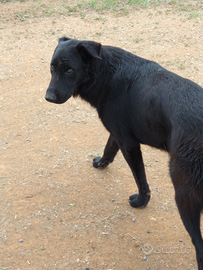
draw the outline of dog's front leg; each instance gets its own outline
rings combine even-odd
[[[135,194],[131,196],[130,195],[129,202],[132,207],[145,207],[150,199],[150,191],[149,186],[146,180],[145,170],[144,167],[141,150],[140,149],[140,145],[138,144],[137,146],[129,150],[130,149],[121,149],[122,152],[127,162],[130,167],[136,182],[139,190],[139,194]]]
[[[109,164],[109,163],[113,162],[114,158],[116,155],[119,149],[119,147],[117,143],[111,134],[110,136],[105,147],[104,153],[102,157],[97,157],[93,159],[93,166],[96,168],[104,168],[108,166]]]

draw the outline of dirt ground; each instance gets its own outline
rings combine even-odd
[[[194,248],[179,216],[174,199],[174,192],[168,171],[168,154],[146,146],[142,146],[147,177],[152,193],[149,205],[143,209],[132,209],[128,202],[128,197],[137,191],[131,172],[120,152],[112,164],[106,170],[98,170],[92,167],[92,160],[96,155],[101,155],[109,134],[103,127],[94,109],[79,99],[71,99],[62,105],[56,105],[46,102],[44,98],[50,79],[49,64],[58,38],[64,35],[71,37],[98,41],[102,43],[120,47],[145,58],[158,62],[166,68],[203,86],[203,54],[202,1],[184,1],[191,5],[191,9],[175,8],[170,4],[158,5],[145,8],[138,8],[129,7],[124,10],[106,10],[102,12],[89,9],[82,11],[63,13],[44,13],[47,5],[59,7],[66,3],[70,5],[73,1],[43,1],[13,2],[0,3],[1,24],[0,79],[1,95],[0,174],[0,269],[40,269],[53,269],[130,270],[151,269],[155,270],[172,269],[197,269]],[[39,14],[34,16],[33,9]]]

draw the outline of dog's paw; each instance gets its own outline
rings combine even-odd
[[[129,197],[129,202],[132,207],[136,208],[140,207],[138,208],[144,208],[148,203],[150,199],[150,195],[140,196],[142,195],[137,194],[133,194],[133,195]]]
[[[107,162],[102,162],[101,159],[103,158],[99,157],[97,157],[93,159],[93,166],[96,168],[103,168],[107,167],[109,163]]]

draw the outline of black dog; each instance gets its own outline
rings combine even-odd
[[[98,43],[91,41],[80,41],[63,37],[55,50],[51,63],[51,70],[52,78],[46,94],[46,100],[52,102],[60,104],[65,102],[72,96],[79,96],[97,109],[99,117],[110,134],[103,156],[95,158],[93,162],[93,167],[105,167],[113,161],[119,149],[121,150],[132,171],[139,190],[139,194],[131,195],[129,201],[132,207],[145,207],[150,200],[150,190],[146,179],[142,156],[139,144],[146,144],[169,152],[170,158],[170,172],[175,190],[175,198],[183,222],[192,239],[195,248],[199,270],[203,270],[203,241],[200,229],[200,215],[203,208],[203,89],[193,82],[168,71],[156,63],[136,56],[119,48],[108,46],[102,46]]]

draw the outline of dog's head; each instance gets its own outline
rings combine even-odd
[[[47,101],[52,102],[59,104],[66,102],[70,97],[76,93],[78,88],[88,77],[87,67],[90,66],[92,61],[98,58],[101,59],[100,55],[101,45],[102,44],[91,41],[80,41],[64,37],[59,39],[59,43],[55,50],[52,58],[50,67],[52,78],[46,93],[45,97]]]

